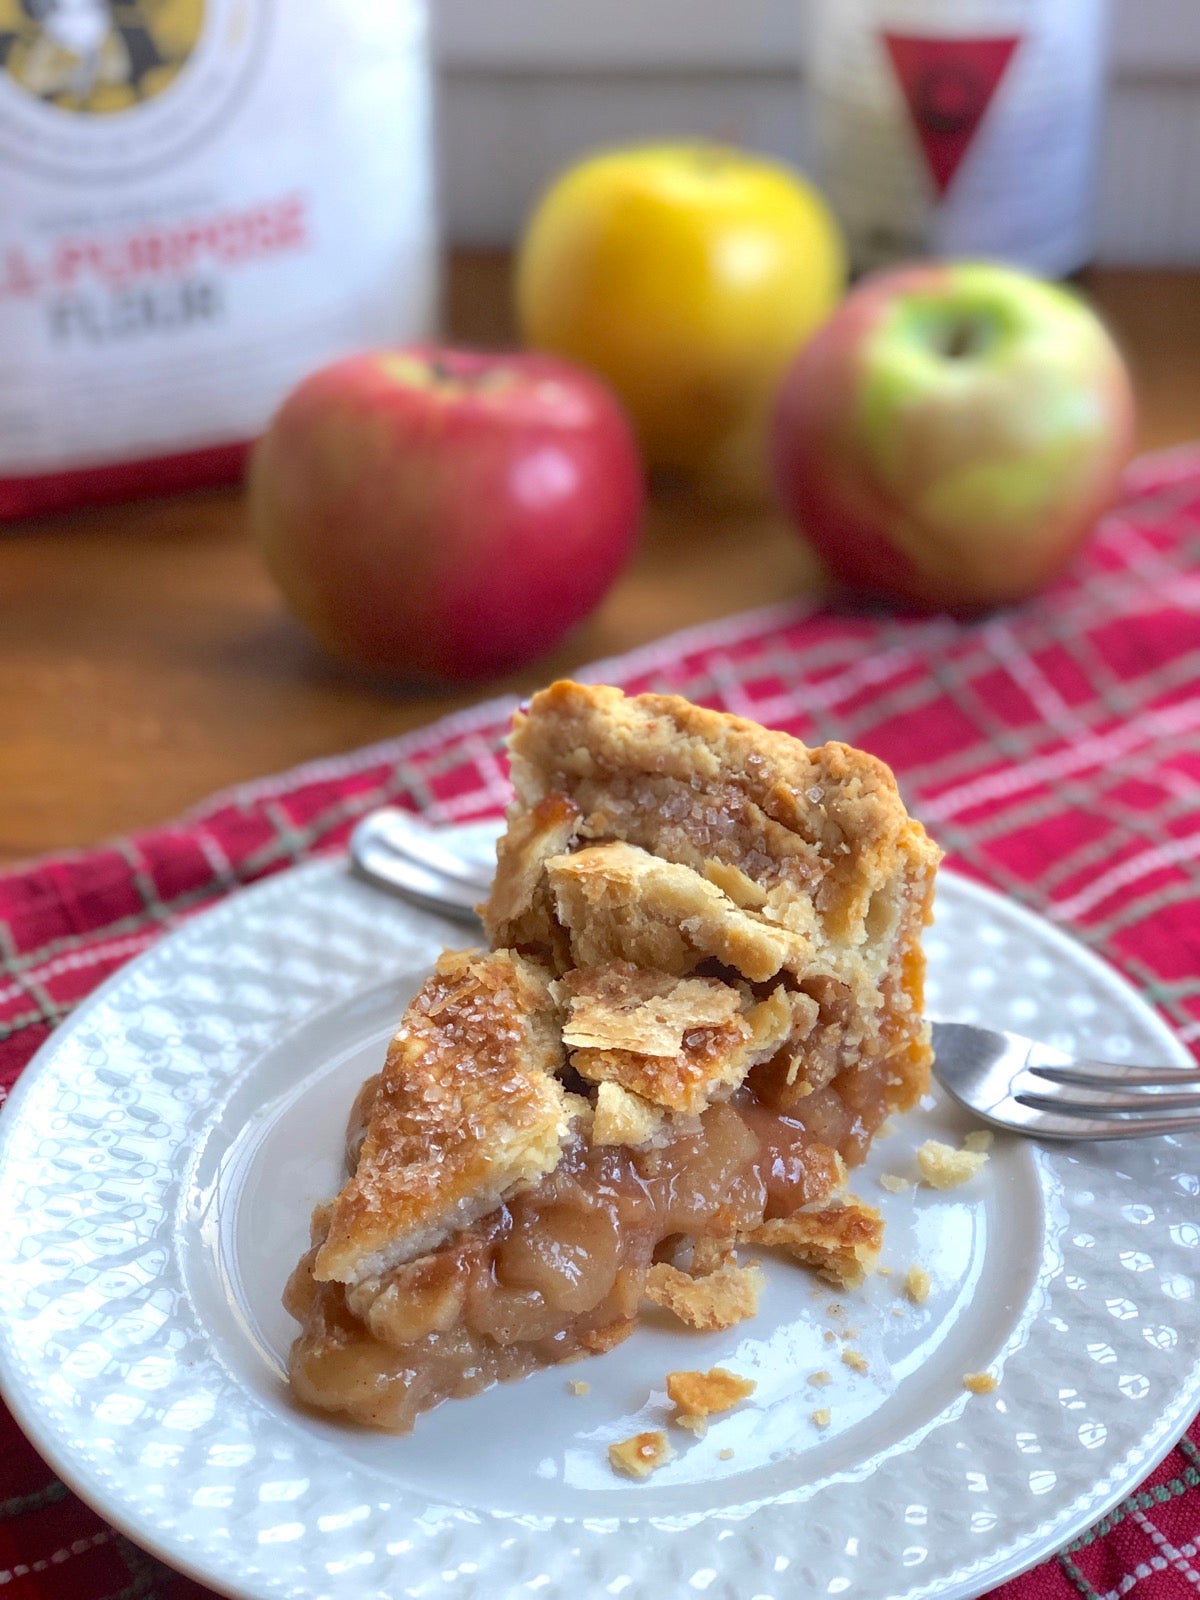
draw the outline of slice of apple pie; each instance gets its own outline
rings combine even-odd
[[[515,795],[484,920],[491,950],[447,953],[409,1007],[379,1075],[363,1086],[350,1120],[348,1183],[314,1214],[312,1247],[293,1273],[284,1301],[303,1327],[290,1355],[292,1387],[304,1402],[398,1431],[441,1400],[620,1342],[648,1302],[699,1328],[722,1328],[754,1311],[760,1269],[737,1262],[738,1243],[779,1247],[839,1285],[856,1284],[875,1264],[883,1232],[878,1212],[844,1192],[847,1168],[859,1162],[886,1115],[912,1107],[927,1085],[931,1052],[922,1013],[921,929],[928,922],[938,850],[903,808],[890,771],[874,758],[834,742],[811,751],[794,738],[672,698],[559,682],[517,716],[509,746]]]

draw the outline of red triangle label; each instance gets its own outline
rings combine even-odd
[[[968,150],[1020,40],[1020,35],[953,38],[936,38],[883,31],[883,39],[939,196],[944,195]]]

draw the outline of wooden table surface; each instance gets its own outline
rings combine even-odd
[[[288,617],[246,539],[239,493],[223,491],[95,511],[0,531],[0,863],[88,843],[168,818],[216,788],[410,729],[474,699],[512,688],[524,690],[591,659],[619,652],[685,625],[812,589],[820,581],[814,561],[772,512],[719,513],[681,501],[659,501],[651,507],[640,554],[597,613],[554,654],[504,681],[412,695],[374,684],[324,662]],[[1139,445],[1148,450],[1200,435],[1200,272],[1104,271],[1090,273],[1083,285],[1109,321],[1130,360],[1139,402]],[[447,320],[451,335],[463,342],[498,344],[511,337],[506,258],[473,252],[455,256],[448,277]]]

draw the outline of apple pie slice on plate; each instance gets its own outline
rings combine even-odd
[[[879,1215],[843,1187],[886,1115],[911,1108],[927,1086],[931,1054],[922,1012],[921,932],[929,917],[938,850],[903,808],[890,771],[874,758],[835,742],[810,750],[794,738],[672,698],[559,682],[517,716],[509,745],[515,794],[484,919],[491,950],[447,953],[408,1008],[379,1076],[365,1084],[351,1116],[347,1185],[313,1216],[313,1245],[291,1276],[285,1303],[303,1327],[291,1351],[291,1384],[302,1401],[383,1428],[406,1431],[423,1409],[551,1363],[610,1348],[630,1334],[647,1302],[698,1328],[721,1328],[753,1314],[762,1269],[737,1261],[739,1243],[777,1246],[839,1284],[854,1285],[873,1267],[883,1235]]]

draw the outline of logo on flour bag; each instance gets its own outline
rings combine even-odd
[[[70,111],[100,114],[118,112],[158,95],[172,83],[196,46],[204,18],[205,0],[128,0],[123,5],[115,0],[2,0],[0,7],[0,56],[9,77],[35,97]]]
[[[261,56],[269,23],[270,0],[0,0],[0,161],[67,182],[131,178],[169,166],[219,128],[248,83]]]

